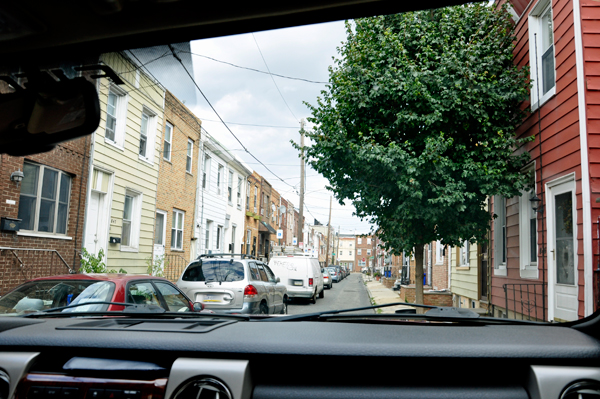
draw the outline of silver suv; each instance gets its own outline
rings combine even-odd
[[[188,265],[177,282],[177,286],[194,302],[201,302],[206,308],[216,312],[250,314],[287,314],[287,308],[288,296],[286,287],[266,264],[249,255],[219,254],[200,255],[200,257]]]

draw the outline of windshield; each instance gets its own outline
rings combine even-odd
[[[318,302],[326,309],[395,302],[467,308],[485,317],[556,322],[580,320],[598,309],[600,274],[595,272],[598,241],[596,201],[599,197],[596,139],[597,126],[593,69],[579,50],[589,40],[579,21],[567,20],[549,1],[536,0],[526,7],[519,2],[489,2],[258,32],[100,54],[84,72],[68,63],[60,64],[67,79],[81,76],[92,83],[99,97],[99,124],[92,135],[61,143],[45,153],[11,157],[10,174],[2,183],[12,195],[0,198],[16,221],[20,245],[5,240],[0,259],[15,279],[3,278],[3,292],[8,292],[38,271],[49,276],[71,270],[79,272],[146,274],[168,278],[187,296],[219,313],[310,313]],[[108,296],[108,286],[99,283],[85,290],[86,302]],[[53,300],[23,295],[19,308],[38,309]],[[276,257],[303,257],[293,268],[279,268],[270,263]],[[215,283],[250,281],[237,291]],[[13,73],[14,82],[25,85],[29,78]],[[99,77],[97,63],[110,71]],[[332,274],[326,283],[320,269]],[[62,73],[49,72],[56,81]],[[0,90],[15,91],[3,83]],[[402,307],[381,310],[392,313]]]
[[[89,297],[88,293],[96,291],[97,284],[109,289],[104,294],[111,294],[114,284],[106,282],[97,283],[92,280],[43,280],[39,281],[30,282],[21,286],[0,298],[0,314],[21,314],[34,312],[59,307],[66,306],[84,301]],[[110,296],[105,295],[100,299],[96,299],[104,301],[110,300]],[[79,307],[77,311],[86,311]]]
[[[113,282],[102,281],[100,282],[96,282],[86,287],[84,291],[71,302],[70,305],[83,304],[83,303],[104,302],[111,301],[115,286]],[[73,308],[63,309],[62,312],[96,312],[108,310],[108,304],[98,304],[96,305],[92,305],[78,306]]]

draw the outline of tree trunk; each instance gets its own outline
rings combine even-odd
[[[424,248],[424,244],[420,244],[415,247],[415,304],[424,304],[423,291],[423,270]],[[420,314],[422,313],[421,308],[417,308],[417,313]]]

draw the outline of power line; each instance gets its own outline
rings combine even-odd
[[[186,67],[181,59],[176,53],[173,47],[170,44],[169,47],[174,56],[179,62],[198,90],[208,104],[219,119],[230,133],[248,154],[254,159],[258,162],[268,171],[274,176],[288,186],[293,187],[293,186],[282,179],[277,175],[273,172],[264,164],[250,152],[233,132],[221,117],[205,95],[189,71]]]
[[[302,81],[310,83],[321,84],[327,84],[330,82],[315,81],[307,79],[287,76],[264,71],[252,68],[241,66],[235,64],[220,60],[207,56],[191,52],[187,52],[188,53],[200,57],[228,65],[238,68],[248,70],[259,73],[275,76],[286,79]],[[185,51],[181,51],[182,53],[186,53]]]
[[[282,128],[289,129],[299,129],[296,127],[286,126],[268,125],[256,124],[242,123],[228,122],[230,121],[226,122],[231,125],[253,126],[258,127]],[[201,117],[202,121],[217,122],[221,122],[217,120],[213,120],[202,118]]]
[[[286,106],[296,121],[298,119],[293,112],[289,106],[287,102],[283,96],[277,84],[276,83],[263,55],[258,43],[253,33],[252,32],[252,36],[263,61],[276,88]]]

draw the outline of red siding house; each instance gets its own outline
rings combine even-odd
[[[493,211],[498,216],[491,225],[491,294],[492,310],[495,316],[563,321],[579,319],[593,313],[597,306],[595,287],[597,281],[598,247],[597,221],[600,217],[600,205],[595,202],[600,196],[600,2],[591,0],[510,0],[516,31],[515,63],[530,68],[532,86],[529,100],[521,105],[530,112],[518,130],[519,137],[535,136],[535,140],[517,151],[529,151],[532,162],[523,169],[529,174],[535,189],[513,198],[492,198]]]

